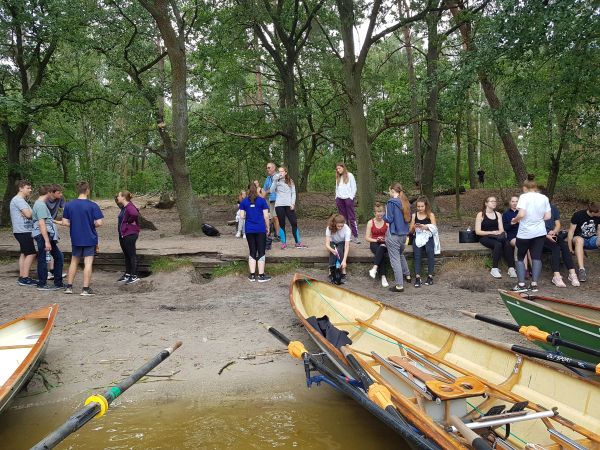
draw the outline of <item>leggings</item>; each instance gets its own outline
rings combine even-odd
[[[553,272],[560,272],[560,265],[561,253],[564,262],[567,269],[570,270],[575,268],[572,256],[569,250],[567,242],[559,237],[557,241],[545,239],[543,249],[551,252],[551,266]]]
[[[480,237],[479,242],[486,247],[492,250],[492,256],[493,262],[492,267],[497,269],[501,257],[503,257],[508,267],[510,268],[515,266],[514,259],[514,255],[513,250],[508,240],[502,239],[499,240],[489,236]]]
[[[137,263],[136,244],[139,234],[133,234],[123,237],[119,236],[119,242],[124,255],[125,261],[125,273],[131,275],[137,275]]]
[[[537,282],[541,274],[542,265],[541,258],[545,239],[547,240],[545,234],[531,239],[522,239],[517,237],[516,241],[517,255],[517,262],[516,266],[519,283],[525,283],[525,267],[524,260],[528,251],[530,252],[532,263],[532,282]]]
[[[433,238],[430,238],[423,247],[418,247],[415,245],[413,245],[413,249],[414,265],[416,276],[420,276],[421,272],[422,258],[423,251],[425,251],[427,257],[428,271],[429,276],[434,276],[435,258],[434,252],[435,244]]]
[[[371,252],[375,255],[373,264],[378,266],[378,274],[381,276],[385,276],[386,272],[386,267],[387,261],[386,261],[388,254],[386,245],[384,243],[376,242],[370,242],[370,248]]]
[[[266,233],[246,233],[246,239],[248,244],[249,250],[249,257],[257,261],[265,256],[266,242]]]
[[[282,244],[286,244],[286,235],[285,231],[286,221],[286,217],[288,218],[291,225],[293,235],[296,243],[301,243],[299,232],[297,225],[297,220],[295,210],[292,210],[290,206],[276,206],[275,210],[279,223],[280,229],[279,233]]]

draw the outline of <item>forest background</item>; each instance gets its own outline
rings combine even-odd
[[[560,190],[581,201],[600,200],[599,125],[600,12],[596,2],[580,0],[219,0],[101,0],[1,0],[0,9],[0,129],[1,224],[8,225],[8,205],[17,179],[28,178],[35,185],[57,181],[65,186],[67,197],[72,198],[74,183],[81,178],[92,182],[94,196],[108,197],[124,188],[137,193],[174,193],[183,234],[197,231],[203,218],[197,195],[235,194],[255,178],[263,179],[267,160],[286,165],[299,191],[333,191],[335,163],[341,159],[358,178],[360,216],[369,217],[376,193],[382,193],[392,181],[401,181],[408,191],[420,191],[432,199],[435,192],[450,188],[476,188],[479,167],[486,171],[486,187],[514,187],[530,173],[553,194]]]

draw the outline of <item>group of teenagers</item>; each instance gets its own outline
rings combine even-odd
[[[599,244],[600,202],[590,202],[586,210],[577,211],[572,215],[568,231],[562,231],[559,209],[550,202],[543,187],[538,187],[531,174],[522,186],[523,194],[511,197],[509,206],[502,214],[496,211],[497,199],[493,196],[487,197],[476,217],[475,232],[481,244],[492,250],[492,268],[490,273],[493,278],[502,278],[498,263],[503,258],[508,268],[507,274],[511,278],[518,278],[513,290],[517,292],[537,291],[542,269],[542,256],[544,251],[549,252],[553,276],[551,282],[558,287],[568,286],[560,273],[561,257],[568,272],[567,282],[574,286],[580,286],[580,282],[587,282],[587,271],[584,264],[585,250],[597,249]],[[573,253],[576,257],[577,268],[573,259]],[[529,285],[525,284],[529,277]]]
[[[18,285],[36,287],[41,291],[50,291],[63,290],[68,294],[73,294],[73,285],[80,261],[84,263],[82,296],[90,296],[95,294],[90,285],[92,276],[93,262],[98,250],[98,239],[97,228],[102,226],[104,217],[99,205],[89,199],[90,191],[89,183],[82,181],[76,183],[77,198],[67,202],[63,196],[63,188],[57,184],[43,185],[38,188],[38,196],[32,207],[28,202],[32,192],[31,182],[22,180],[17,182],[17,193],[10,202],[10,211],[13,233],[20,246]],[[131,284],[138,282],[136,244],[140,232],[139,211],[131,201],[131,192],[121,191],[115,197],[115,201],[120,208],[117,230],[121,247],[124,255],[126,271],[116,282]],[[72,246],[72,255],[68,273],[63,273],[64,257],[59,247],[59,227],[68,227]],[[31,279],[30,274],[31,267],[37,256],[37,279]],[[58,218],[62,210],[62,218]]]
[[[435,255],[440,252],[439,236],[435,217],[426,198],[421,196],[416,202],[416,212],[411,214],[409,201],[400,183],[393,183],[389,189],[390,198],[385,205],[377,203],[374,210],[374,217],[368,222],[365,237],[374,255],[374,263],[369,273],[370,278],[380,278],[382,286],[394,292],[403,292],[405,281],[413,282],[404,253],[409,234],[414,236],[414,246],[420,250],[415,252],[415,287],[433,284]],[[285,226],[286,218],[290,222],[296,248],[305,248],[300,238],[295,211],[296,191],[295,186],[285,167],[277,167],[271,162],[266,165],[267,176],[261,189],[258,179],[253,182],[240,194],[239,207],[236,219],[238,223],[236,237],[246,237],[249,250],[249,281],[265,282],[271,278],[265,273],[266,249],[271,240],[280,240],[282,249],[288,248]],[[335,167],[336,185],[336,204],[338,212],[329,218],[325,232],[325,247],[329,254],[329,279],[336,284],[345,283],[351,241],[360,245],[355,209],[356,181],[343,162],[338,162]],[[386,276],[386,259],[394,271],[394,283],[390,286]],[[428,274],[425,281],[420,280],[423,255],[427,258]]]

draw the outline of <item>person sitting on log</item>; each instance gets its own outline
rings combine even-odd
[[[378,202],[374,206],[374,217],[367,222],[365,239],[369,244],[371,252],[374,254],[374,265],[369,271],[369,276],[374,279],[380,274],[382,287],[390,287],[386,277],[386,270],[387,248],[385,244],[385,235],[389,226],[383,219],[385,212],[385,206]]]
[[[598,249],[600,244],[598,236],[600,233],[600,202],[590,202],[587,209],[578,211],[573,214],[568,232],[568,244],[570,251],[576,255],[579,270],[578,275],[579,281],[583,282],[587,281],[587,272],[584,265],[584,250],[591,250]]]

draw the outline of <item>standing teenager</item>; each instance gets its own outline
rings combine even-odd
[[[32,210],[26,199],[30,196],[32,189],[30,181],[21,180],[17,182],[18,193],[11,199],[10,206],[10,212],[13,234],[20,246],[19,269],[19,276],[17,282],[20,286],[36,286],[39,281],[31,279],[29,275],[32,263],[37,253],[32,236],[33,225],[32,220]]]
[[[291,226],[292,234],[294,238],[296,248],[302,248],[306,247],[301,241],[299,230],[297,224],[297,219],[295,210],[296,196],[296,190],[294,182],[288,175],[287,168],[282,166],[278,170],[278,174],[273,176],[273,183],[271,188],[276,192],[275,210],[279,224],[279,235],[281,242],[281,248],[284,249],[287,247],[287,238],[285,230],[286,226],[286,216],[289,221]]]
[[[81,181],[76,183],[76,191],[79,197],[66,204],[60,224],[70,227],[70,232],[72,247],[72,256],[67,277],[67,283],[65,287],[65,294],[73,294],[73,282],[75,278],[80,260],[83,259],[84,263],[82,296],[96,295],[90,286],[92,276],[93,262],[98,242],[97,228],[103,224],[103,215],[98,205],[88,199],[90,192],[89,182]]]
[[[272,278],[265,274],[265,261],[266,239],[269,228],[269,206],[264,198],[259,196],[257,186],[253,183],[248,186],[248,195],[240,203],[239,209],[242,220],[245,220],[245,226],[246,238],[249,250],[249,274],[248,279],[252,282],[267,282]],[[256,272],[258,268],[258,275]]]
[[[409,282],[411,281],[409,269],[404,253],[411,217],[409,200],[406,196],[400,183],[396,182],[390,186],[389,191],[390,198],[386,205],[384,220],[389,225],[386,234],[385,243],[387,247],[391,265],[394,273],[395,280],[395,284],[388,288],[393,292],[403,292],[404,288],[403,284],[405,279]]]
[[[266,166],[267,175],[262,188],[262,196],[268,201],[270,218],[273,226],[273,234],[272,232],[273,239],[279,239],[279,222],[275,211],[276,193],[273,184],[274,179],[273,178],[277,176],[277,170],[276,166],[273,162],[269,162]],[[270,234],[269,228],[266,233]]]
[[[124,255],[125,263],[125,273],[116,281],[131,284],[138,282],[136,243],[138,239],[140,231],[139,218],[139,209],[131,202],[132,194],[125,190],[118,193],[116,197],[117,203],[122,207],[118,217],[118,230],[119,242]]]
[[[338,212],[343,215],[350,227],[352,232],[353,240],[356,244],[362,243],[358,237],[358,230],[355,209],[355,198],[357,191],[356,181],[352,173],[349,172],[343,162],[338,162],[336,165],[336,199],[335,199]]]
[[[63,195],[63,189],[61,185],[57,184],[53,184],[49,186],[49,190],[47,198],[45,202],[51,214],[53,221],[57,219],[59,212],[65,208],[66,201]],[[48,263],[48,280],[54,279],[54,260],[52,259]],[[55,227],[56,236],[55,237],[58,242],[59,239],[59,234],[58,227]],[[66,278],[66,273],[61,273],[62,278]]]

